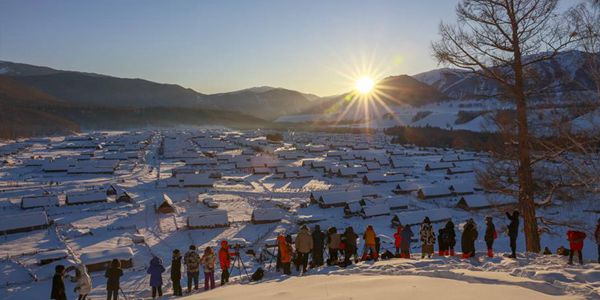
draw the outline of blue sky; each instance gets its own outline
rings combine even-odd
[[[437,67],[430,53],[430,42],[437,38],[437,27],[441,20],[453,22],[455,18],[454,8],[458,0],[346,0],[308,0],[304,1],[276,0],[152,1],[112,0],[94,1],[55,1],[1,0],[0,5],[0,59],[73,70],[101,73],[121,77],[132,77],[182,85],[204,93],[223,92],[263,85],[289,88],[324,96],[346,91],[352,87],[352,77],[365,74],[378,77],[390,75],[419,73]]]

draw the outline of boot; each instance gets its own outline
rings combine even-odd
[[[487,254],[488,257],[492,258],[494,256],[493,249],[489,248],[491,249],[488,249]]]
[[[471,254],[469,253],[463,253],[462,256],[463,259],[469,259],[471,256]]]
[[[446,251],[440,250],[438,252],[438,256],[444,256],[445,252]]]
[[[454,249],[450,249],[450,256],[455,256],[455,254]]]

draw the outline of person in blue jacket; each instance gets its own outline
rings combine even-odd
[[[152,298],[155,299],[158,293],[159,298],[163,296],[162,289],[162,274],[166,271],[159,257],[153,257],[150,262],[150,265],[147,270],[147,273],[150,274],[150,285],[152,288]]]

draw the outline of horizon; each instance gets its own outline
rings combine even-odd
[[[236,1],[214,3],[185,1],[175,3],[145,2],[143,6],[135,2],[105,1],[101,3],[69,1],[47,3],[38,1],[5,1],[0,4],[0,60],[67,70],[128,78],[138,78],[162,83],[175,84],[206,94],[224,93],[264,86],[283,88],[317,95],[323,97],[345,93],[352,88],[354,77],[372,76],[376,81],[388,76],[419,74],[439,67],[430,53],[430,42],[438,36],[437,28],[440,21],[454,22],[453,11],[458,1],[436,0],[436,4],[383,0],[372,2],[349,1],[342,5],[332,2],[314,4],[267,0],[256,3]]]

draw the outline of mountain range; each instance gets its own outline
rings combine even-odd
[[[212,124],[256,127],[268,125],[279,117],[291,115],[355,113],[360,110],[381,111],[390,106],[409,106],[416,107],[428,104],[463,99],[487,99],[497,97],[501,90],[495,82],[477,73],[448,68],[438,69],[410,76],[406,75],[390,76],[378,82],[376,86],[378,101],[363,102],[353,101],[362,97],[351,91],[336,96],[322,97],[287,89],[264,86],[217,94],[205,94],[174,84],[158,83],[142,79],[122,78],[92,73],[58,70],[52,68],[4,61],[0,61],[0,102],[12,112],[5,110],[0,121],[4,132],[0,133],[0,137],[9,137],[77,131],[81,129],[95,129],[174,125],[180,124],[195,125]],[[592,54],[575,51],[561,53],[552,60],[537,64],[533,69],[545,93],[544,97],[586,96],[597,91],[593,78],[586,68],[586,62]]]

